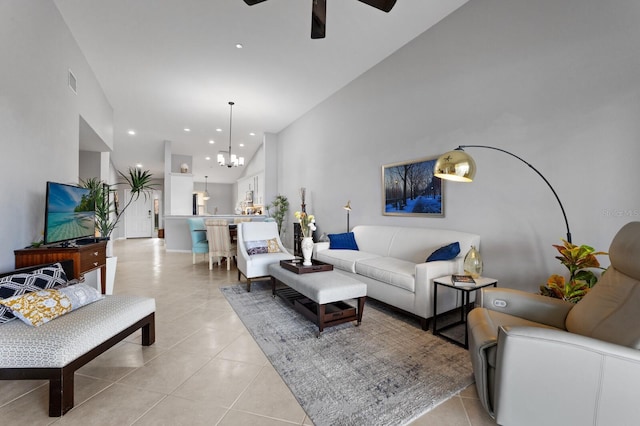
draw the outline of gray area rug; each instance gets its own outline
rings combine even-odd
[[[315,425],[400,425],[408,423],[473,383],[471,364],[467,351],[421,329],[415,320],[403,316],[374,301],[367,301],[361,326],[355,327],[353,322],[326,328],[320,338],[316,338],[317,327],[279,297],[271,298],[270,282],[253,283],[251,293],[246,293],[246,285],[234,285],[220,289]]]

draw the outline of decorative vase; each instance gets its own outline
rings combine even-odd
[[[106,257],[106,272],[105,295],[112,295],[114,290],[115,276],[117,265],[117,257]]]
[[[301,247],[303,255],[303,265],[308,266],[312,265],[311,258],[312,255],[314,242],[312,237],[303,237],[302,240]]]
[[[107,237],[106,246],[105,251],[106,249],[106,257],[113,257],[114,253],[113,252],[113,240],[110,239],[110,237]]]
[[[474,278],[479,278],[482,274],[483,267],[483,263],[482,258],[478,250],[472,245],[470,249],[465,256],[464,261],[463,267],[465,273],[470,275]]]

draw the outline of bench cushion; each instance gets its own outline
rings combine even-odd
[[[151,313],[155,312],[155,299],[136,296],[113,295],[62,316],[39,327],[31,327],[20,321],[13,321],[0,326],[0,368],[61,368]]]
[[[324,304],[363,297],[367,295],[367,285],[347,275],[333,271],[298,274],[286,270],[278,264],[273,264],[268,267],[270,275],[296,291],[319,304]]]

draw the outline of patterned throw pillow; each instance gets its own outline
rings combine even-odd
[[[248,254],[251,255],[261,254],[268,253],[268,248],[267,241],[263,240],[258,240],[254,241],[245,241],[244,243]]]
[[[67,281],[67,277],[60,262],[28,273],[19,273],[0,278],[0,299],[4,299],[32,292],[64,285]],[[0,304],[0,324],[16,319],[10,309]]]
[[[76,284],[76,285],[55,289],[47,289],[28,293],[6,299],[0,300],[0,304],[9,308],[13,313],[17,317],[27,324],[35,327],[39,326],[80,307],[101,299],[104,297],[95,289],[85,284]]]
[[[276,253],[281,251],[278,242],[277,238],[273,238],[266,241],[267,243],[267,249],[268,253]]]

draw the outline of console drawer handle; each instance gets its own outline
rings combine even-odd
[[[93,262],[94,266],[98,266],[98,262],[94,262],[94,264]]]
[[[94,252],[94,256],[98,257],[96,256],[98,256],[98,252],[96,252],[98,251]]]

